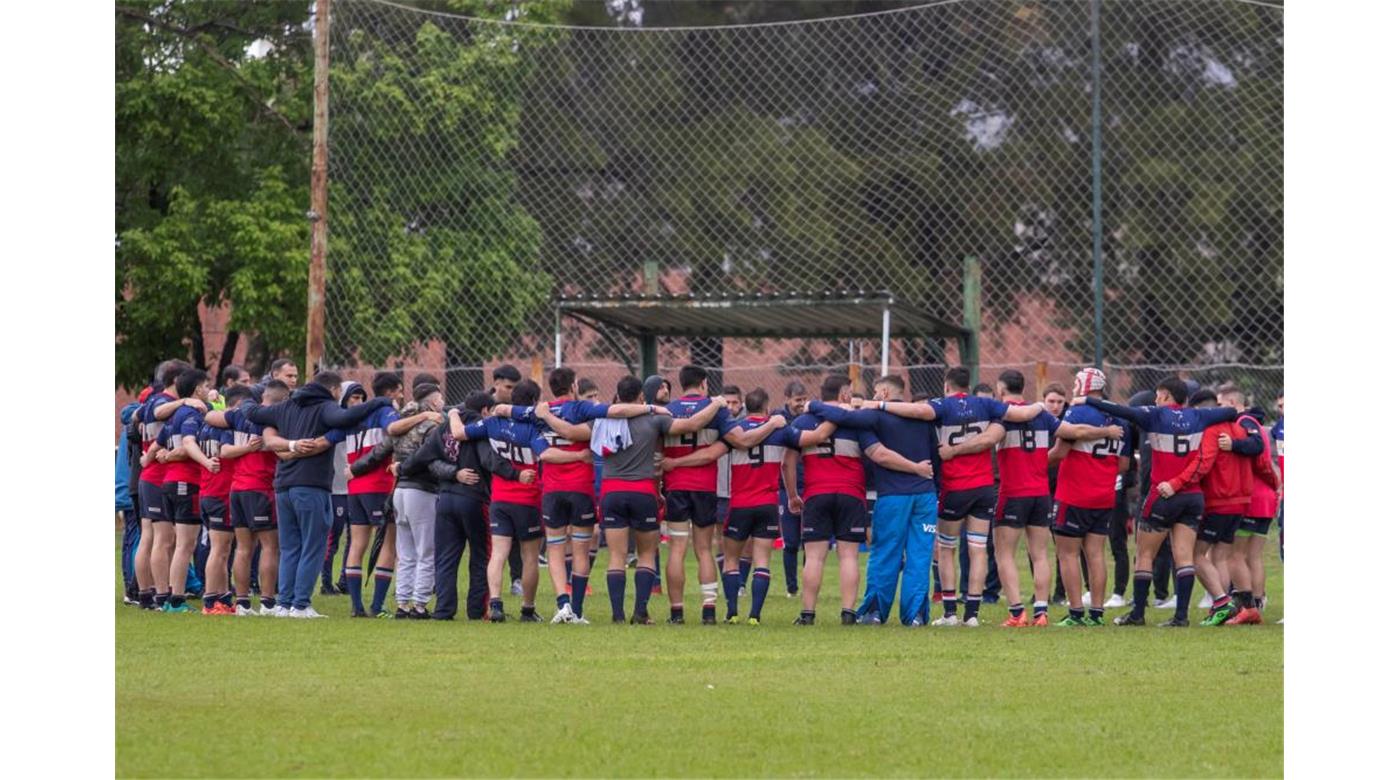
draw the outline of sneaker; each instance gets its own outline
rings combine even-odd
[[[626,559],[626,564],[627,568],[635,568],[637,564],[638,558],[635,553],[629,553]]]
[[[1284,623],[1284,618],[1281,618],[1275,622],[1278,625],[1283,625]]]
[[[1156,601],[1153,606],[1158,609],[1175,609],[1177,601],[1175,595],[1168,598]]]
[[[139,600],[124,594],[122,601],[123,605],[139,605]]]
[[[402,607],[398,607],[393,614],[393,618],[397,620],[404,620],[412,618],[410,611]]]
[[[263,616],[276,616],[276,607],[269,607],[260,605],[258,609],[258,615]]]
[[[799,595],[799,591],[794,590],[786,592],[786,597],[790,599],[794,598]]]
[[[556,613],[551,620],[551,624],[570,623],[574,621],[575,617],[570,603],[566,602]]]
[[[739,616],[735,615],[726,618],[725,623],[732,625],[739,625],[743,622]]]
[[[953,627],[958,626],[962,623],[960,619],[956,614],[940,617],[932,621],[931,625],[935,627]]]
[[[654,625],[653,619],[647,614],[638,615],[634,614],[629,622],[633,625]]]
[[[369,618],[372,616],[364,610],[352,610],[350,617],[353,618]]]
[[[237,616],[257,616],[258,612],[250,607],[236,606],[234,613]]]
[[[1223,623],[1226,625],[1255,625],[1262,624],[1262,617],[1258,609],[1254,608],[1246,608],[1231,616]]]
[[[814,620],[812,617],[804,615],[799,615],[794,621],[794,625],[805,626],[814,625]]]
[[[546,554],[542,552],[538,555],[537,562],[540,567],[547,567],[549,564],[548,558]]]
[[[857,624],[857,618],[853,613],[843,612],[841,614],[841,625],[853,625]]]
[[[1113,621],[1114,625],[1121,626],[1145,626],[1145,620],[1141,617],[1136,618],[1129,612],[1115,617]]]
[[[1101,627],[1105,626],[1104,620],[1100,617],[1096,617],[1092,615],[1086,615],[1082,624],[1087,627]]]
[[[1167,628],[1174,627],[1178,627],[1182,628],[1191,626],[1188,620],[1180,619],[1174,617],[1171,619],[1158,624],[1158,627]]]
[[[173,606],[168,602],[163,606],[162,611],[168,613],[191,613],[196,611],[187,603],[183,603],[177,607]]]
[[[377,612],[373,613],[372,617],[379,619],[393,619],[394,615],[386,610],[382,609]]]
[[[924,627],[924,621],[920,618],[916,617],[907,624],[907,627],[913,628]]]
[[[308,605],[306,608],[295,608],[289,611],[288,617],[302,619],[309,619],[326,618],[327,616],[320,614],[312,607]]]
[[[1084,618],[1071,615],[1067,615],[1063,619],[1053,624],[1057,627],[1081,627],[1085,626]]]
[[[1052,598],[1050,604],[1053,606],[1067,606],[1068,604],[1067,598],[1063,596]]]
[[[1092,596],[1091,591],[1086,589],[1083,593],[1081,603],[1086,606],[1086,607],[1092,603]]]
[[[685,621],[683,616],[672,616],[667,619],[665,623],[672,625],[683,625]]]
[[[1114,593],[1104,603],[1104,608],[1121,608],[1127,605],[1123,595]]]
[[[1267,594],[1259,598],[1260,603],[1257,609],[1261,614],[1265,611],[1267,607],[1268,599]]]
[[[1214,602],[1213,598],[1206,592],[1198,603],[1198,609],[1210,609]]]
[[[546,621],[535,611],[525,612],[523,609],[518,620],[523,623],[542,623]]]
[[[962,624],[963,626],[968,627],[977,627],[980,625],[979,620],[977,616],[973,616],[965,619]]]
[[[494,608],[489,611],[487,618],[488,622],[501,623],[505,622],[506,618],[502,609]]]
[[[752,626],[759,626],[760,622],[759,618],[749,617],[747,620],[747,625]]]
[[[410,611],[410,618],[416,620],[426,620],[433,619],[431,615],[425,608],[418,608]]]
[[[860,625],[880,625],[882,622],[878,614],[873,611],[858,617],[855,622]]]
[[[1200,623],[1201,626],[1217,626],[1222,625],[1234,617],[1235,611],[1232,605],[1214,610],[1204,619]]]
[[[590,625],[590,621],[582,616],[578,616],[576,615],[568,622],[575,625]]]
[[[516,596],[523,596],[523,586],[521,580],[512,580],[510,588],[511,595]]]
[[[1010,616],[1002,623],[1002,627],[1011,628],[1028,627],[1030,624],[1024,613],[1018,616]]]
[[[1033,617],[1030,625],[1033,627],[1049,627],[1048,613],[1041,613]]]
[[[711,615],[712,616],[702,616],[702,625],[716,625],[718,622],[715,616]]]
[[[627,623],[627,619],[624,617],[614,617],[611,622],[615,625],[624,625]]]

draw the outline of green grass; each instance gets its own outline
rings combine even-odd
[[[117,604],[117,775],[122,776],[753,776],[764,775],[851,776],[1282,776],[1283,629],[1272,622],[1284,612],[1281,566],[1270,552],[1270,602],[1266,626],[1210,629],[1000,629],[1005,606],[986,606],[982,628],[840,627],[833,555],[823,591],[817,627],[792,627],[800,603],[783,597],[780,561],[761,626],[700,626],[693,574],[687,591],[689,625],[609,626],[601,572],[595,572],[588,627],[423,621],[349,620],[347,597],[316,597],[316,606],[333,619],[314,621],[151,614]],[[540,605],[554,601],[542,576]],[[665,615],[665,600],[652,599],[653,614]],[[1149,609],[1149,622],[1170,613]]]

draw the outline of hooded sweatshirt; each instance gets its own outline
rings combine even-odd
[[[259,425],[275,427],[284,439],[308,439],[324,435],[333,428],[349,428],[357,425],[375,411],[391,404],[389,398],[377,398],[349,409],[342,409],[326,387],[314,382],[296,390],[289,399],[278,404],[250,409],[248,419]],[[279,492],[295,487],[309,487],[330,491],[333,481],[334,452],[328,450],[317,455],[281,461],[278,465],[273,488]]]
[[[1181,472],[1168,481],[1177,492],[1186,490],[1199,481],[1204,497],[1206,514],[1243,514],[1249,506],[1253,492],[1253,455],[1238,452],[1240,447],[1234,446],[1231,451],[1222,451],[1218,445],[1219,434],[1225,434],[1237,441],[1251,438],[1236,421],[1213,424],[1206,428],[1203,434],[1200,447],[1189,455]]]
[[[459,442],[452,437],[449,423],[444,422],[429,433],[415,452],[400,465],[400,474],[425,471],[437,479],[439,494],[453,494],[473,497],[484,503],[489,500],[492,474],[507,480],[518,480],[520,472],[493,450],[489,441]],[[456,474],[461,469],[474,469],[482,478],[475,484],[465,484],[457,481]],[[480,415],[472,411],[462,411],[462,421],[467,424],[480,419]]]

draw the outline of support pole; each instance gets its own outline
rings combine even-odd
[[[329,30],[330,0],[315,0],[313,112],[313,155],[310,186],[311,252],[308,275],[308,285],[305,375],[308,381],[320,368],[324,354],[325,306],[325,260],[327,229],[327,173]]]
[[[558,308],[556,306],[554,319],[555,329],[554,354],[554,367],[558,368],[562,366],[562,331],[561,316]]]
[[[650,334],[643,334],[638,338],[641,352],[641,377],[644,381],[646,377],[657,374],[657,336]]]
[[[882,319],[881,362],[881,372],[882,376],[888,375],[889,371],[890,338],[891,328],[891,312],[887,305],[883,310]]]
[[[981,325],[981,275],[980,262],[976,256],[967,256],[964,263],[964,288],[963,317],[966,334],[960,344],[961,362],[970,372],[974,383],[979,382],[980,360],[979,340]]]
[[[1100,16],[1101,0],[1091,0],[1092,74],[1092,210],[1094,329],[1094,365],[1102,369],[1104,353],[1103,331],[1104,297],[1102,242],[1103,235],[1102,212],[1101,66]]]

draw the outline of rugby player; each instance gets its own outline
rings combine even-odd
[[[160,433],[167,439],[159,456],[166,465],[162,490],[167,522],[173,525],[173,533],[158,537],[153,554],[153,565],[167,562],[170,593],[163,611],[179,613],[195,611],[185,601],[186,579],[202,527],[198,494],[202,466],[216,472],[219,468],[218,459],[208,459],[201,450],[197,439],[205,408],[201,399],[206,398],[209,385],[208,375],[200,369],[186,369],[179,374],[175,387],[177,399],[195,402],[178,408]]]
[[[803,503],[790,500],[796,495],[788,492],[785,484],[781,484],[779,494],[780,523],[786,596],[791,599],[798,595],[800,573],[799,551],[802,545],[802,520],[800,512],[793,512],[791,507]],[[804,413],[810,396],[806,387],[801,381],[793,380],[786,385],[784,391],[784,403],[782,414],[789,420],[794,420]],[[790,454],[796,465],[796,489],[800,495],[804,489],[805,461],[795,451]]]
[[[133,564],[138,586],[138,602],[142,608],[150,610],[163,609],[169,597],[169,561],[163,558],[166,547],[165,537],[173,537],[173,528],[167,526],[162,487],[167,466],[158,459],[162,449],[159,443],[166,420],[188,402],[176,398],[175,382],[181,372],[190,366],[180,360],[164,361],[157,366],[150,394],[135,414],[139,424],[142,454],[138,461],[139,474],[136,500],[138,505],[141,527]],[[162,537],[162,558],[153,558],[157,535]]]
[[[491,394],[496,405],[510,405],[514,387],[522,380],[522,374],[514,365],[504,364],[493,369]],[[507,558],[511,582],[511,595],[522,595],[523,562],[519,545],[513,545]]]
[[[205,587],[203,597],[203,615],[236,614],[229,580],[229,556],[234,540],[234,530],[229,506],[232,480],[242,456],[252,451],[251,446],[235,444],[233,432],[204,421],[198,433],[198,443],[206,458],[219,464],[216,470],[204,469],[199,488],[201,514],[210,538],[210,550],[205,569]],[[252,398],[248,386],[235,384],[225,388],[223,398],[226,407]],[[262,446],[259,438],[255,447]]]
[[[1230,551],[1229,570],[1235,586],[1236,614],[1226,621],[1228,625],[1261,624],[1266,582],[1262,553],[1278,503],[1279,478],[1272,461],[1270,437],[1263,434],[1261,409],[1247,407],[1243,392],[1232,387],[1220,393],[1220,402],[1240,412],[1237,424],[1251,436],[1258,436],[1263,450],[1251,459],[1253,482],[1250,500]],[[1221,448],[1233,447],[1234,441],[1223,437],[1219,441]]]
[[[860,544],[865,541],[869,514],[866,505],[866,479],[858,432],[850,428],[839,428],[828,422],[822,422],[812,413],[802,413],[791,425],[805,437],[808,431],[827,432],[827,437],[815,444],[804,443],[801,450],[804,482],[801,500],[788,499],[789,506],[800,518],[805,557],[802,582],[802,610],[796,621],[796,625],[813,625],[816,619],[816,606],[831,540],[835,538],[839,567],[840,619],[843,626],[856,623],[855,603],[859,584],[858,556]],[[831,375],[824,379],[820,389],[820,400],[825,403],[849,404],[851,383],[847,376]]]

